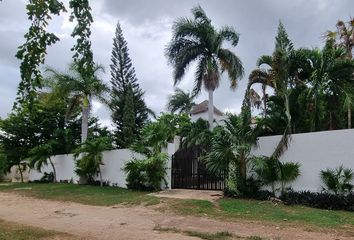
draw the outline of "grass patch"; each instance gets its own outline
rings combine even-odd
[[[47,239],[51,238],[56,237],[59,239],[75,239],[70,237],[70,235],[53,231],[46,230],[38,228],[21,225],[22,224],[11,223],[0,219],[0,239],[3,240],[32,240]]]
[[[5,186],[0,185],[0,191],[14,192],[33,197],[44,199],[63,201],[70,201],[90,205],[109,206],[119,204],[126,204],[137,205],[141,204],[146,205],[153,205],[159,203],[159,198],[152,196],[148,196],[146,192],[133,191],[116,187],[104,187],[84,185],[68,184],[59,184],[61,183],[53,184],[27,183],[18,183]]]
[[[170,232],[183,234],[188,236],[197,237],[201,239],[208,240],[229,240],[233,239],[234,240],[239,239],[239,240],[243,239],[248,240],[262,240],[264,239],[256,236],[252,236],[245,238],[233,235],[233,234],[227,231],[218,232],[214,233],[209,233],[196,231],[186,230],[181,230],[174,228],[165,228],[158,226],[157,225],[154,229],[155,231],[166,232]]]
[[[239,199],[220,199],[218,202],[218,208],[209,201],[197,200],[177,200],[169,201],[166,208],[161,210],[169,210],[180,214],[187,215],[208,216],[212,218],[218,218],[224,220],[242,219],[253,220],[275,224],[296,226],[300,225],[304,226],[305,225],[310,227],[352,229],[354,228],[354,213],[345,211],[335,211],[318,209],[300,206],[286,206],[281,204],[275,205],[270,202],[264,201],[247,200]]]
[[[183,234],[188,236],[197,237],[201,239],[208,240],[223,240],[236,239],[234,235],[226,231],[213,233],[208,233],[196,231],[185,230],[181,230],[174,228],[166,228],[157,226],[157,227],[154,228],[155,231],[166,232],[170,232]],[[239,239],[238,236],[237,239]]]

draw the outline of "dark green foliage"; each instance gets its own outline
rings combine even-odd
[[[47,173],[48,172],[44,172],[43,176],[41,178],[38,182],[41,183],[51,183],[55,181],[54,175],[53,172]]]
[[[182,89],[176,88],[174,94],[168,97],[167,109],[173,113],[177,112],[182,113],[190,114],[190,112],[195,103],[194,101],[195,95],[193,95],[189,92],[184,92]]]
[[[65,7],[61,1],[53,0],[49,1],[37,0],[30,0],[26,7],[28,17],[32,22],[28,31],[25,35],[26,42],[18,48],[18,51],[16,57],[21,60],[20,70],[21,74],[21,81],[18,88],[17,99],[18,103],[24,104],[26,101],[31,109],[37,96],[36,90],[42,87],[43,81],[40,69],[40,67],[45,61],[45,57],[47,53],[47,47],[56,43],[60,39],[53,33],[47,32],[48,21],[53,17],[50,15],[58,15],[63,11],[65,11]]]
[[[135,124],[134,103],[134,99],[132,87],[129,84],[125,98],[123,113],[123,124],[122,139],[118,139],[126,146],[130,146],[133,142],[135,137],[134,130],[135,132]]]
[[[73,59],[77,65],[79,72],[83,79],[88,79],[94,77],[94,67],[93,54],[91,48],[91,43],[90,39],[91,33],[90,27],[93,21],[91,10],[92,10],[89,4],[89,0],[70,0],[69,3],[70,8],[72,11],[70,17],[70,21],[76,20],[77,24],[74,29],[71,35],[73,38],[77,38],[76,43],[71,50],[74,51]]]
[[[338,168],[334,169],[330,169],[322,170],[320,175],[322,181],[325,186],[324,190],[328,191],[329,193],[333,193],[337,195],[345,195],[350,194],[353,188],[354,173],[352,169],[346,168],[342,167],[344,166],[339,166]]]
[[[126,142],[124,138],[125,136],[123,132],[124,128],[133,130],[133,136],[135,137],[139,135],[140,130],[148,120],[148,114],[153,112],[146,106],[144,99],[144,93],[139,86],[134,67],[132,66],[132,62],[129,56],[126,39],[125,41],[122,30],[119,23],[117,23],[116,32],[113,41],[113,46],[111,58],[112,62],[110,66],[111,70],[111,82],[112,86],[111,95],[110,106],[112,113],[111,117],[115,127],[115,142],[118,147],[122,148],[130,146],[131,141]],[[134,117],[129,117],[133,122],[128,123],[129,126],[124,126],[126,122],[124,121],[126,100],[130,90],[131,92],[132,90],[133,100],[132,108],[128,111],[134,111]]]
[[[75,150],[74,157],[77,159],[75,172],[80,176],[85,178],[89,182],[93,182],[95,177],[99,174],[101,186],[103,186],[103,182],[100,165],[103,165],[102,158],[103,154],[101,152],[112,149],[112,143],[110,138],[104,137],[98,137],[91,139],[87,140],[79,147]]]
[[[255,157],[252,162],[252,170],[256,173],[257,177],[263,185],[269,185],[272,187],[272,191],[274,195],[279,189],[284,194],[286,190],[286,184],[290,183],[300,176],[300,164],[296,163],[288,162],[284,163],[277,159],[266,157]],[[276,185],[278,183],[280,183],[280,188],[278,189]]]
[[[180,135],[183,130],[187,128],[191,124],[189,116],[185,114],[176,115],[174,114],[163,114],[155,120],[157,121],[149,123],[141,130],[141,134],[140,138],[132,144],[131,148],[132,150],[145,155],[149,157],[161,151],[161,149],[167,147],[169,141],[173,141],[173,139],[176,135]]]
[[[143,190],[154,190],[156,191],[161,189],[162,180],[167,188],[167,182],[165,178],[166,172],[166,164],[168,157],[166,153],[157,153],[152,156],[144,160],[134,159],[130,161],[124,166],[124,170],[127,174],[127,184],[128,188],[132,189]]]
[[[250,155],[251,147],[256,144],[258,128],[253,128],[250,123],[251,119],[249,106],[245,100],[243,105],[241,114],[239,116],[233,115],[229,115],[225,122],[225,127],[214,128],[210,151],[203,157],[207,167],[210,171],[215,172],[222,170],[223,171],[227,170],[228,174],[227,185],[228,191],[240,196],[247,192],[247,170],[253,157]]]
[[[185,124],[183,128],[181,130],[179,134],[181,138],[181,147],[185,148],[190,147],[197,146],[202,147],[205,151],[211,145],[212,133],[213,132],[209,130],[209,122],[200,118],[198,120],[189,124]]]
[[[302,205],[317,208],[333,210],[339,210],[354,211],[354,195],[352,194],[344,196],[345,195],[336,195],[328,193],[317,193],[306,191],[300,192],[296,192],[290,191],[283,194],[280,198],[285,204],[290,205]]]

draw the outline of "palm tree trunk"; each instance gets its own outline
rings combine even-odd
[[[89,100],[87,96],[85,96],[83,101],[82,112],[82,117],[81,134],[81,143],[83,143],[87,140],[88,132],[88,127],[89,109]]]
[[[52,167],[53,171],[53,182],[56,183],[57,182],[56,177],[56,170],[54,165],[50,157],[49,156],[49,161]]]
[[[266,101],[267,101],[266,96],[266,86],[264,83],[262,86],[263,99],[263,103],[264,107],[263,108],[263,113],[265,119],[266,117],[267,112],[267,108]]]
[[[100,183],[100,187],[103,187],[103,182],[101,170],[100,166],[99,165],[99,169]]]
[[[213,95],[213,90],[208,90],[209,97],[208,104],[208,117],[209,127],[211,131],[213,128],[213,118],[214,120],[213,116],[214,112]]]
[[[22,170],[21,166],[22,168],[21,164],[18,164],[18,168],[20,173],[21,183],[23,183],[23,174]]]
[[[348,106],[348,129],[351,129],[352,128],[351,123],[352,119],[351,118],[352,113],[351,108],[351,106]]]

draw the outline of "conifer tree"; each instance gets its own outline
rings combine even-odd
[[[134,110],[134,99],[133,92],[131,86],[128,86],[127,91],[125,97],[123,112],[123,130],[122,139],[118,140],[123,140],[120,145],[122,145],[129,146],[134,140],[135,117]]]
[[[115,142],[117,146],[123,148],[129,146],[129,142],[124,141],[125,137],[124,132],[131,128],[132,122],[124,121],[124,113],[127,112],[133,111],[134,115],[133,117],[129,116],[125,118],[135,121],[133,126],[132,124],[132,132],[135,137],[138,135],[139,131],[148,119],[148,114],[152,111],[147,108],[143,98],[144,93],[140,87],[136,76],[134,67],[132,66],[132,62],[129,56],[127,43],[124,37],[119,21],[117,24],[115,36],[113,40],[113,46],[111,58],[112,64],[110,65],[111,71],[111,82],[112,86],[110,106],[112,113],[111,117],[115,128]],[[131,109],[129,110],[125,107],[127,94],[130,88],[132,92],[132,100]],[[127,124],[130,126],[123,126]]]

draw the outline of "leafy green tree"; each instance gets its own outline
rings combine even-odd
[[[106,137],[100,137],[87,140],[79,147],[75,150],[74,157],[78,159],[76,163],[76,167],[75,171],[79,176],[86,177],[89,182],[94,182],[94,178],[98,173],[100,180],[100,186],[103,187],[103,182],[101,169],[103,152],[104,151],[112,149],[112,143],[110,139]]]
[[[130,146],[134,140],[135,136],[134,137],[135,123],[134,105],[133,92],[131,86],[129,86],[125,97],[125,102],[123,112],[123,139],[119,139],[122,141],[122,145]]]
[[[54,147],[57,143],[53,140],[41,145],[39,145],[30,150],[29,155],[29,165],[31,168],[35,168],[39,171],[41,171],[42,167],[49,164],[47,163],[49,162],[52,168],[53,172],[53,180],[54,184],[57,180],[56,175],[56,170],[52,160],[52,157],[55,153]]]
[[[343,195],[347,194],[351,192],[353,188],[354,173],[352,169],[346,168],[342,167],[344,166],[339,166],[338,168],[334,169],[327,168],[326,170],[322,170],[320,175],[322,181],[326,187],[325,189],[330,192],[332,192],[337,195]]]
[[[133,122],[134,124],[132,129],[134,136],[138,136],[141,129],[148,120],[149,114],[154,115],[152,111],[148,109],[144,101],[144,93],[140,87],[136,76],[134,67],[132,65],[132,61],[129,55],[127,43],[124,36],[120,25],[118,21],[116,28],[115,36],[113,40],[113,46],[111,58],[111,81],[112,87],[111,94],[110,106],[112,113],[111,115],[113,123],[115,127],[115,142],[118,147],[128,147],[131,142],[130,141],[126,142],[125,140],[124,129],[130,129]],[[132,108],[134,112],[134,121],[129,123],[123,120],[127,95],[130,94],[130,87],[133,95],[133,103]],[[123,126],[126,122],[129,126]]]
[[[229,41],[234,48],[239,41],[239,36],[232,27],[223,27],[219,30],[216,30],[202,8],[200,6],[192,8],[193,19],[182,18],[175,22],[173,26],[173,34],[172,39],[167,47],[166,52],[169,61],[172,65],[174,69],[174,81],[175,85],[181,81],[187,68],[192,62],[197,61],[197,69],[195,73],[195,83],[193,91],[193,96],[201,91],[203,85],[209,94],[208,113],[209,126],[213,129],[213,92],[219,86],[221,73],[227,72],[230,80],[231,88],[235,89],[237,85],[237,79],[242,77],[244,72],[240,59],[230,50],[222,47],[224,42]]]
[[[70,103],[67,110],[67,115],[70,116],[77,107],[82,107],[82,112],[81,116],[82,120],[81,127],[81,142],[83,142],[87,139],[89,122],[91,100],[94,98],[104,103],[108,103],[105,99],[105,95],[109,92],[109,87],[99,78],[98,73],[103,71],[103,67],[98,65],[94,66],[93,76],[89,77],[84,77],[81,73],[78,65],[74,63],[70,67],[68,72],[66,73],[59,72],[51,68],[47,69],[48,75],[48,79],[51,83],[50,84],[55,88],[57,92],[62,93],[69,93],[71,97]]]
[[[64,4],[60,1],[56,0],[47,1],[41,0],[29,0],[26,6],[28,18],[32,21],[28,31],[25,35],[26,42],[19,47],[16,57],[21,60],[20,68],[21,76],[21,81],[18,88],[17,101],[22,104],[27,101],[31,109],[37,96],[36,90],[42,87],[42,77],[40,67],[45,61],[45,57],[47,52],[47,47],[54,44],[59,41],[59,38],[53,33],[47,31],[48,24],[52,17],[51,15],[60,15],[61,12],[65,10]]]
[[[183,91],[182,89],[176,88],[174,94],[170,96],[169,96],[168,100],[167,109],[173,113],[179,111],[179,113],[184,113],[189,114],[192,108],[195,104],[194,100],[195,96],[188,92]]]
[[[178,115],[174,114],[168,114],[164,113],[153,122],[146,124],[141,131],[141,137],[132,144],[131,149],[148,157],[155,155],[160,152],[162,148],[166,148],[169,142],[171,142],[176,135],[178,135],[191,124],[189,115],[183,114]]]

